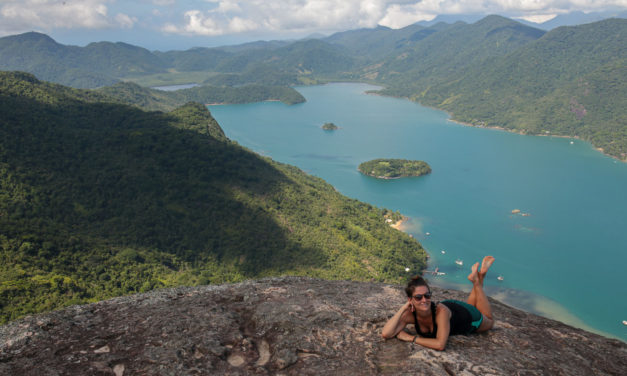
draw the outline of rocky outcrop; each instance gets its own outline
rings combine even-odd
[[[392,339],[386,341],[379,336],[382,326],[405,300],[401,287],[386,284],[323,280],[295,277],[282,277],[224,285],[169,289],[118,298],[25,318],[0,328],[0,375],[264,375],[273,374],[296,375],[363,375],[386,374],[461,375],[624,375],[627,371],[627,344],[618,340],[610,339],[512,308],[492,300],[497,323],[492,331],[481,334],[451,337],[445,351],[439,352]],[[434,288],[435,298],[465,298],[466,293]]]

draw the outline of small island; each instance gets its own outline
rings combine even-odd
[[[333,123],[325,123],[322,127],[323,130],[335,130],[339,129],[339,127]]]
[[[405,177],[415,177],[431,173],[431,168],[427,163],[423,161],[400,159],[376,159],[359,164],[358,168],[360,172],[366,175],[381,179],[395,179]]]

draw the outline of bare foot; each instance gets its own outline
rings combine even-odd
[[[480,269],[478,274],[481,281],[483,280],[488,270],[494,261],[496,259],[492,256],[485,256],[481,264],[481,269]]]
[[[477,271],[479,266],[479,264],[477,261],[471,268],[471,272],[468,276],[468,280],[472,282],[473,284],[477,282],[478,282],[478,280],[479,276]]]
[[[493,256],[485,256],[483,260],[482,261],[481,268],[479,272],[480,274],[485,275],[495,259]]]

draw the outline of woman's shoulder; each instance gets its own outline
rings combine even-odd
[[[410,312],[412,311],[408,309],[402,314],[400,319],[401,319],[403,323],[407,324],[414,323],[415,319],[414,318],[413,312]]]
[[[442,303],[444,302],[437,302],[439,303],[435,303],[436,309],[436,315],[441,314],[451,315],[451,311],[448,306]]]

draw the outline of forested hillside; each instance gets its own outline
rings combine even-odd
[[[287,104],[303,103],[305,99],[299,92],[292,88],[285,86],[271,86],[254,84],[236,87],[223,86],[219,87],[206,85],[173,91],[165,91],[147,88],[128,82],[124,82],[95,90],[123,103],[135,105],[145,110],[169,111],[188,102],[195,102],[205,104],[212,104],[223,103],[236,104],[277,100]]]
[[[397,221],[401,215],[344,197],[320,179],[251,152],[229,141],[204,105],[189,103],[170,112],[145,112],[133,106],[121,104],[99,92],[73,89],[39,81],[29,74],[1,72],[0,77],[0,281],[0,323],[30,313],[166,286],[217,283],[270,275],[295,274],[337,279],[400,281],[406,277],[405,266],[417,271],[425,266],[425,254],[417,241],[385,224],[387,217]]]
[[[11,71],[16,70],[29,72],[34,74],[40,79],[59,83],[78,88],[91,88],[113,84],[121,78],[131,76],[138,76],[166,71],[164,64],[147,50],[142,48],[122,43],[99,42],[90,44],[85,47],[67,46],[56,43],[53,39],[43,34],[30,32],[24,34],[0,38],[0,70]]]
[[[436,32],[431,32],[423,38],[416,39],[414,44],[385,58],[381,65],[366,71],[367,75],[373,76],[390,87],[390,92],[405,96],[411,96],[417,89],[419,93],[430,89],[430,87],[457,80],[466,75],[471,67],[480,66],[483,62],[495,57],[505,55],[541,37],[544,32],[500,16],[489,16],[473,24],[458,23],[447,28],[441,28]]]
[[[451,111],[456,119],[476,125],[497,126],[529,134],[552,134],[581,137],[614,156],[627,161],[627,68],[627,19],[612,19],[592,24],[555,29],[540,38],[504,55],[486,59],[459,72],[451,71],[449,76],[435,79],[429,78],[409,81],[402,88],[393,84],[383,92],[406,96],[425,104]]]

